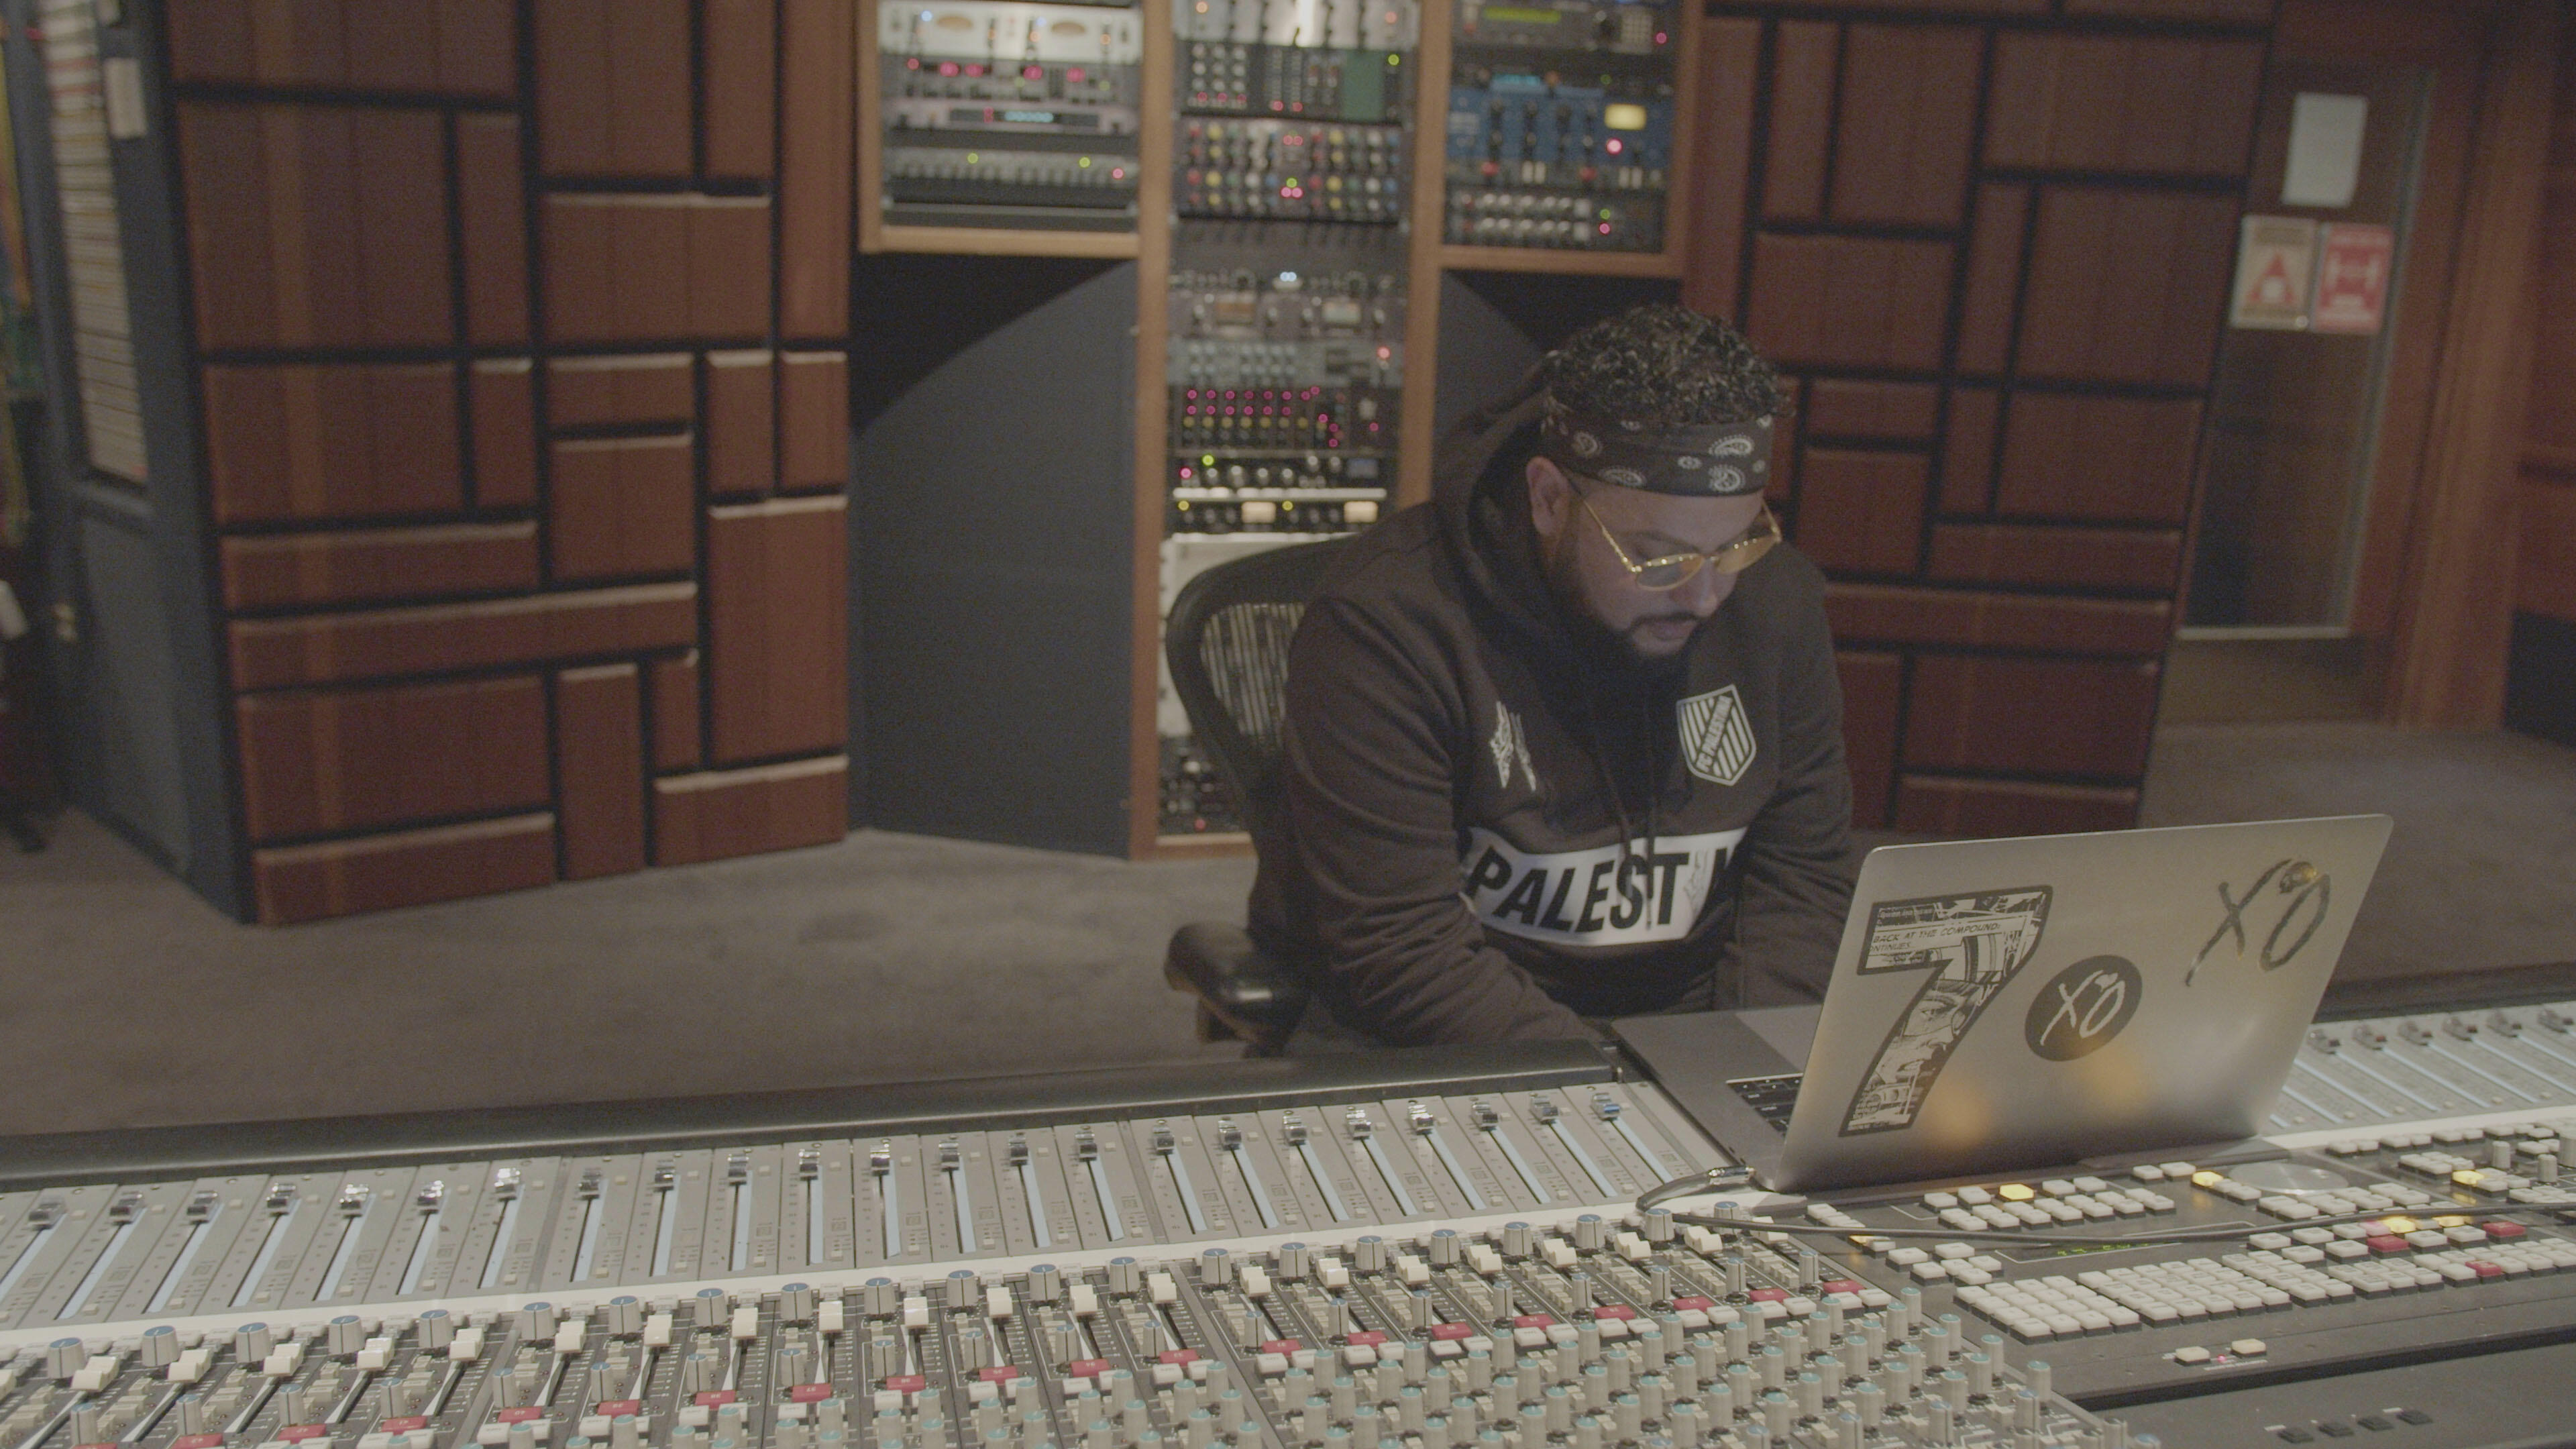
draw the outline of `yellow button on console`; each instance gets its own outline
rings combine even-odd
[[[2465,1215],[2455,1214],[2447,1214],[2434,1218],[2434,1225],[2440,1228],[2447,1229],[2469,1225],[2473,1219]]]
[[[2386,1232],[2399,1236],[2418,1231],[2419,1225],[2414,1219],[2400,1215],[2383,1219],[2381,1225]]]
[[[2036,1197],[2035,1190],[2027,1184],[2009,1183],[2001,1186],[1996,1190],[1998,1196],[2008,1201],[2024,1202],[2032,1200]]]
[[[2204,1169],[2193,1173],[2191,1180],[2197,1186],[2205,1189],[2213,1187],[2223,1179],[2223,1174],[2217,1171]]]

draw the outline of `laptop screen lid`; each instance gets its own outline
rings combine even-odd
[[[2242,1139],[2260,1131],[2259,1115],[2277,1096],[2341,953],[2392,826],[2386,815],[1883,847],[1865,859],[1772,1186],[1784,1190],[1856,1185],[2065,1163],[2100,1155]]]

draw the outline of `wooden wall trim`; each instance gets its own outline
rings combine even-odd
[[[1166,501],[1169,425],[1169,282],[1172,248],[1172,125],[1150,124],[1139,127],[1138,228],[1135,236],[1137,320],[1134,336],[1134,452],[1130,621],[1128,857],[1152,859],[1160,829],[1160,749],[1156,715],[1161,647],[1161,546]],[[1148,6],[1138,11],[1144,44],[1139,88],[1150,113],[1173,96],[1176,37],[1168,17]]]
[[[856,251],[868,255],[884,250],[884,222],[881,202],[882,128],[882,100],[876,36],[880,21],[878,0],[859,0],[854,21],[855,125],[856,162],[854,179]]]
[[[2501,720],[2514,571],[2518,475],[2532,352],[2532,292],[2555,87],[2561,7],[2553,0],[2520,0],[2503,11],[2489,37],[2477,129],[2426,456],[2424,483],[2413,521],[2387,700],[2390,721],[2420,729],[2495,729]]]
[[[2356,13],[2342,3],[2326,8],[2346,22],[2328,34],[2316,32],[2312,5],[2291,7],[2274,50],[2300,59],[2421,64],[2433,72],[2416,168],[2415,194],[2387,322],[2392,334],[2368,493],[2349,613],[2350,629],[2383,652],[2393,648],[2406,578],[2411,523],[2422,495],[2435,396],[2444,363],[2445,319],[2449,316],[2471,158],[2475,149],[2486,36],[2494,25],[2493,6],[2462,3],[2427,39],[2424,12],[2398,14],[2387,4]],[[2413,46],[2391,44],[2391,35],[2407,35]]]
[[[1452,53],[1454,7],[1443,0],[1423,0],[1417,40],[1414,105],[1416,109],[1407,290],[1404,387],[1399,401],[1398,476],[1392,506],[1399,509],[1431,499],[1435,450],[1439,319],[1444,268],[1442,258],[1446,203],[1445,132]]]

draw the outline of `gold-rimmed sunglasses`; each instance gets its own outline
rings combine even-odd
[[[1638,561],[1631,558],[1585,497],[1579,500],[1584,511],[1590,516],[1637,587],[1654,592],[1667,592],[1688,583],[1705,564],[1723,575],[1742,573],[1783,540],[1778,521],[1766,503],[1745,535],[1716,551],[1705,553],[1690,551]]]

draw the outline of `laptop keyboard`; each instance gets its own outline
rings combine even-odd
[[[1729,1080],[1728,1085],[1765,1120],[1785,1134],[1803,1078],[1802,1073],[1776,1076]]]

